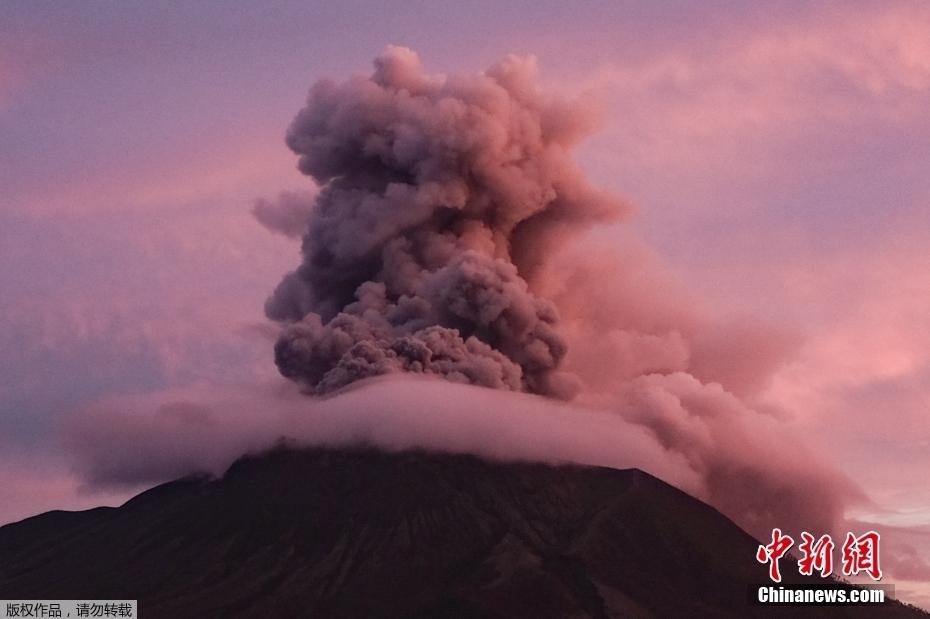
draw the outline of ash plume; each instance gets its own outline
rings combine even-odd
[[[412,50],[391,46],[375,63],[374,74],[342,82],[318,81],[287,133],[287,144],[299,157],[299,168],[321,187],[303,233],[301,266],[284,278],[266,304],[267,317],[286,323],[274,349],[279,372],[301,383],[310,393],[329,393],[362,378],[396,372],[434,374],[456,382],[568,398],[577,390],[577,380],[559,369],[568,347],[558,330],[559,316],[555,306],[537,293],[531,282],[550,251],[574,231],[618,217],[626,208],[618,199],[592,188],[570,157],[571,147],[593,127],[594,115],[586,106],[547,96],[537,89],[535,60],[510,57],[478,75],[445,77],[425,74]]]
[[[266,304],[266,315],[284,324],[274,350],[279,371],[313,394],[329,394],[365,378],[391,374],[423,374],[504,391],[521,391],[575,401],[578,406],[606,411],[622,425],[645,429],[671,457],[680,458],[700,481],[698,493],[756,534],[774,523],[804,523],[827,530],[841,519],[845,506],[863,499],[857,487],[799,443],[760,398],[773,374],[799,345],[795,335],[753,321],[711,318],[637,238],[617,229],[612,246],[585,236],[584,243],[571,242],[594,225],[616,220],[627,209],[621,201],[591,187],[571,158],[571,148],[595,125],[596,115],[581,102],[549,97],[537,88],[535,61],[510,57],[478,75],[445,77],[426,75],[412,51],[392,46],[375,63],[374,74],[342,82],[318,81],[287,133],[287,143],[299,157],[299,167],[320,188],[312,205],[283,196],[276,203],[258,204],[254,215],[277,231],[303,229],[300,266],[285,277]],[[492,390],[482,402],[500,400],[494,414],[508,418],[508,398]],[[769,436],[793,447],[778,452]],[[422,402],[431,415],[438,406]]]
[[[590,187],[570,157],[572,146],[593,126],[594,114],[580,102],[548,97],[536,88],[534,61],[511,57],[479,75],[442,77],[425,74],[411,51],[390,47],[369,77],[316,83],[286,137],[318,191],[258,202],[252,213],[269,230],[301,240],[302,264],[284,278],[266,304],[267,315],[283,324],[274,349],[278,368],[289,380],[282,391],[230,391],[229,385],[203,393],[163,393],[141,402],[129,398],[89,412],[66,434],[80,439],[67,450],[79,455],[80,468],[91,481],[161,481],[200,468],[218,472],[237,455],[269,445],[280,435],[308,444],[369,442],[382,447],[417,446],[483,455],[642,467],[686,488],[762,538],[772,526],[830,531],[842,520],[846,507],[866,500],[857,486],[808,447],[787,413],[766,404],[766,386],[800,344],[795,334],[735,316],[710,315],[634,233],[615,225],[599,239],[586,230],[623,215],[624,203]],[[575,398],[571,407],[552,398]]]

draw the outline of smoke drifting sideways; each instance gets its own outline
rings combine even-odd
[[[536,85],[534,61],[510,57],[480,75],[443,77],[425,74],[412,51],[393,47],[377,60],[372,76],[317,83],[287,133],[287,143],[299,156],[299,168],[314,179],[318,192],[256,204],[255,217],[274,232],[301,240],[301,264],[283,279],[266,304],[266,314],[283,326],[274,351],[280,373],[294,381],[270,387],[198,389],[102,402],[75,417],[66,438],[81,473],[91,484],[152,483],[200,470],[218,473],[238,455],[268,447],[281,436],[306,444],[372,443],[389,448],[416,447],[474,453],[489,457],[574,462],[644,469],[712,504],[761,539],[776,525],[786,530],[837,531],[846,506],[866,500],[852,482],[805,447],[788,414],[763,405],[766,384],[800,344],[797,335],[750,320],[717,319],[664,267],[650,249],[622,226],[611,226],[611,243],[586,232],[618,220],[628,209],[623,202],[591,187],[570,157],[571,147],[595,126],[596,114],[584,103],[545,95]]]
[[[570,148],[593,127],[593,113],[583,105],[543,95],[536,87],[534,60],[509,57],[478,76],[427,76],[412,50],[391,46],[375,63],[375,73],[339,84],[323,80],[312,87],[307,102],[287,131],[287,144],[299,157],[299,168],[321,188],[307,220],[302,243],[303,263],[283,280],[265,306],[268,318],[288,322],[274,349],[280,373],[301,383],[310,393],[325,394],[360,379],[393,372],[425,373],[485,387],[569,397],[578,389],[575,381],[557,369],[568,347],[557,331],[558,312],[551,302],[533,293],[528,281],[546,255],[576,229],[616,218],[627,209],[620,200],[591,188],[570,156]],[[273,207],[259,204],[257,214],[268,213]]]

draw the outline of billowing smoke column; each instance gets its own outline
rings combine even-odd
[[[593,126],[591,110],[537,92],[534,60],[510,57],[480,75],[444,77],[424,74],[416,55],[406,48],[391,47],[376,61],[373,75],[340,83],[319,81],[289,129],[286,143],[300,156],[299,168],[321,187],[304,228],[301,265],[281,282],[265,307],[268,317],[288,323],[274,347],[280,373],[303,384],[313,393],[327,393],[362,378],[399,371],[440,375],[452,381],[570,398],[575,387],[571,376],[558,370],[567,348],[557,329],[559,317],[553,304],[536,294],[528,282],[556,243],[577,228],[617,217],[625,208],[617,199],[591,188],[570,158],[570,148]]]

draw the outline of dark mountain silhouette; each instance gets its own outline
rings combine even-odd
[[[487,462],[471,456],[415,452],[389,454],[369,449],[279,449],[238,460],[221,479],[189,478],[157,486],[117,508],[99,508],[82,512],[51,512],[0,528],[0,598],[75,599],[139,599],[141,617],[582,617],[675,616],[724,617],[769,616],[917,617],[926,615],[906,606],[764,608],[748,604],[747,585],[766,581],[766,568],[753,559],[758,543],[713,508],[638,470]],[[786,581],[797,570],[786,562]]]

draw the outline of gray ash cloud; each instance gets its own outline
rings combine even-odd
[[[625,208],[616,198],[592,188],[569,156],[572,146],[594,126],[591,108],[544,94],[537,88],[535,60],[509,57],[479,75],[435,76],[424,73],[415,53],[393,46],[375,61],[374,74],[341,82],[318,81],[287,132],[287,144],[299,157],[299,168],[320,186],[304,228],[301,265],[284,278],[266,304],[266,315],[285,324],[274,349],[279,371],[314,393],[327,393],[362,378],[394,372],[426,373],[481,386],[569,397],[574,389],[574,378],[558,369],[568,347],[558,331],[559,316],[554,304],[535,293],[534,280],[549,253],[576,230],[617,217]]]

